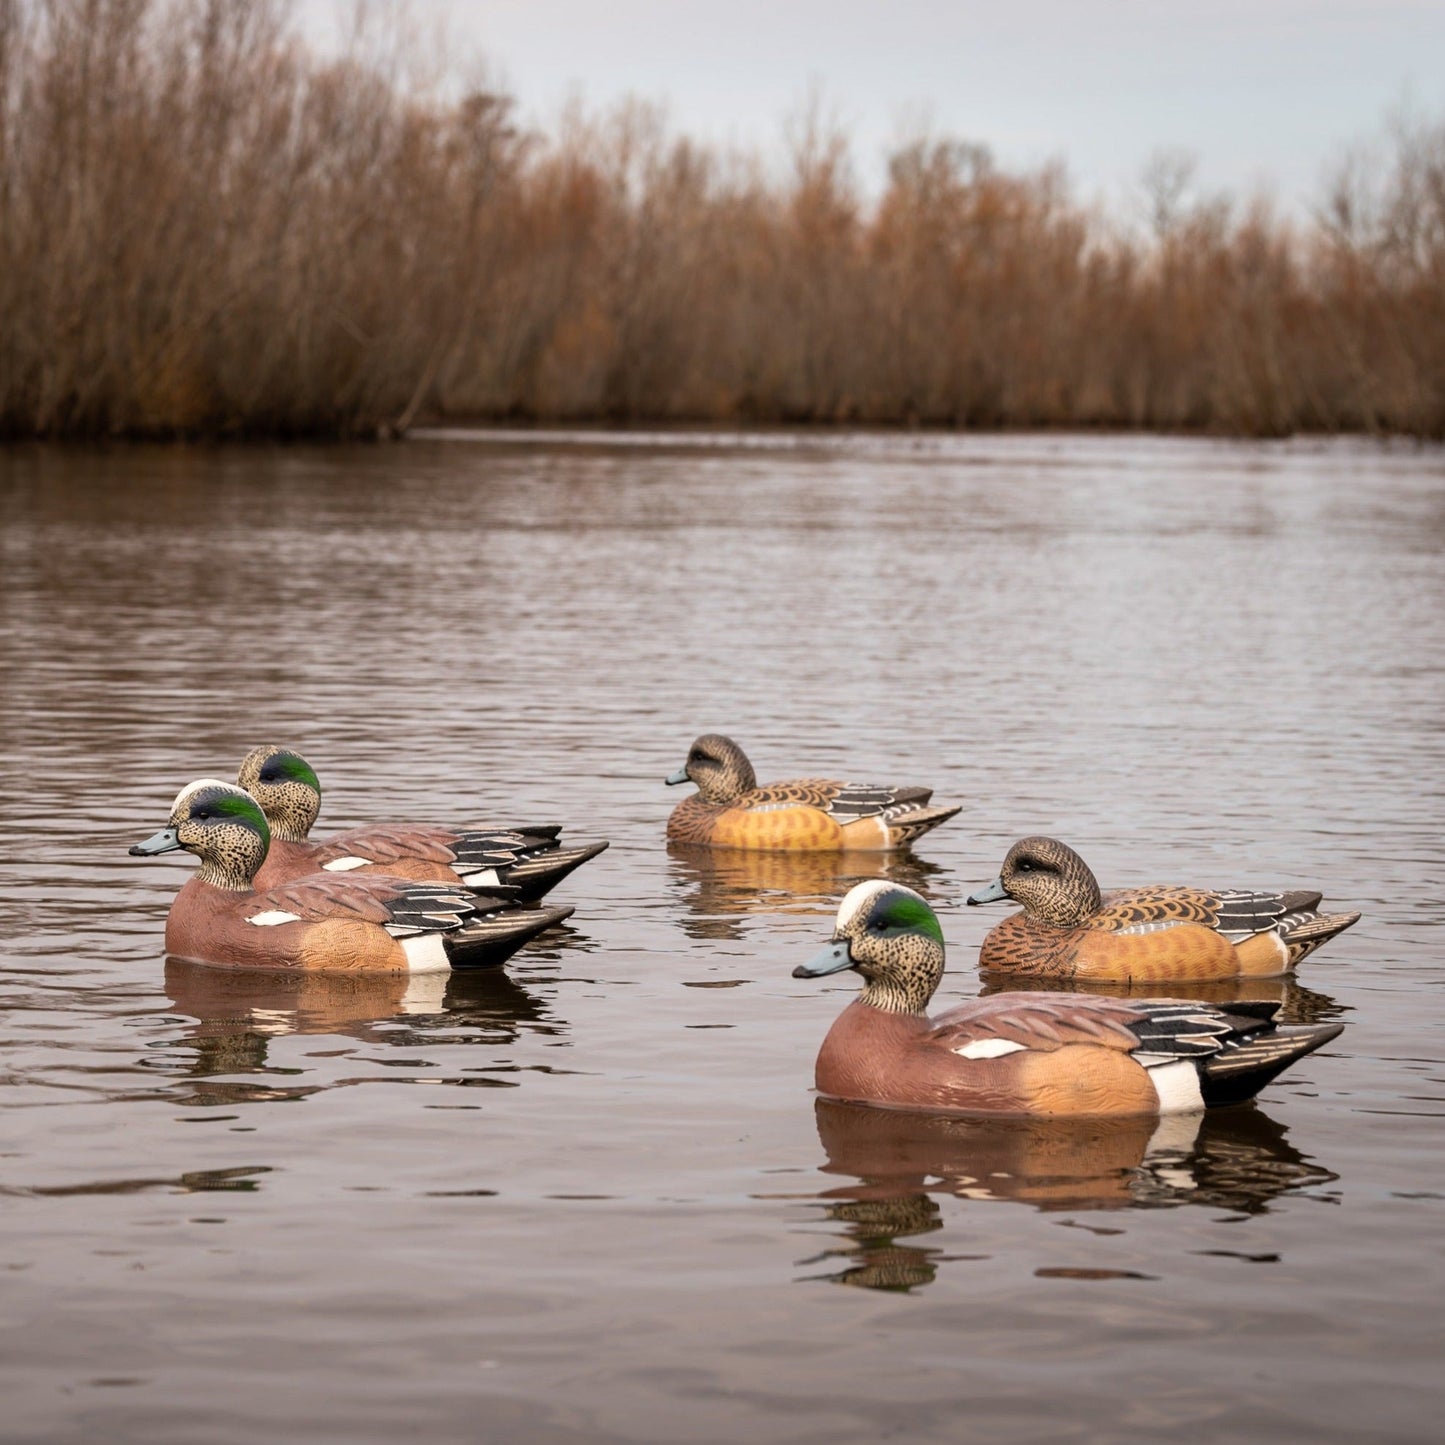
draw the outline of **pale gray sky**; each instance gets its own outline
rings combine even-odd
[[[1079,195],[1123,203],[1151,152],[1169,146],[1198,154],[1200,186],[1242,193],[1264,185],[1293,207],[1315,198],[1326,163],[1348,145],[1377,138],[1388,113],[1408,101],[1422,115],[1445,120],[1445,0],[957,0],[705,0],[409,0],[408,9],[424,27],[445,16],[449,55],[484,56],[520,103],[523,118],[548,126],[571,93],[599,106],[629,94],[666,102],[677,129],[704,138],[776,149],[786,120],[815,86],[853,135],[860,179],[876,185],[891,139],[923,115],[936,132],[985,142],[1006,166],[1065,159]],[[338,0],[301,0],[308,23],[336,14]]]

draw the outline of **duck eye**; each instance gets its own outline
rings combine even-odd
[[[1024,859],[1017,864],[1019,872],[1029,872],[1034,871],[1034,865],[1030,860]]]

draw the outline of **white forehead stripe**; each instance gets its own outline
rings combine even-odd
[[[244,793],[235,784],[217,779],[200,779],[182,788],[178,794],[172,809],[172,813],[177,812],[191,795],[201,790],[211,788],[218,788],[233,793]]]
[[[989,1038],[974,1041],[953,1051],[961,1057],[974,1060],[998,1058],[1016,1052],[1025,1050],[1026,1046],[1018,1042],[1001,1038]]]
[[[836,926],[839,931],[843,931],[858,918],[865,914],[879,895],[895,889],[899,886],[882,879],[874,879],[855,885],[845,896],[839,905]]]

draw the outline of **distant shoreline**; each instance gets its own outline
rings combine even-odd
[[[549,135],[522,131],[509,95],[479,89],[457,96],[418,91],[364,58],[321,58],[266,0],[104,6],[52,0],[10,32],[0,20],[0,438],[348,439],[404,434],[424,418],[488,418],[510,425],[696,425],[1095,430],[1248,437],[1350,434],[1445,438],[1445,121],[1396,126],[1392,153],[1368,166],[1346,153],[1311,222],[1287,220],[1265,201],[1191,195],[1188,162],[1164,154],[1146,177],[1147,227],[1078,201],[1061,167],[1008,173],[976,142],[924,135],[899,143],[880,197],[863,198],[846,133],[813,112],[792,133],[790,173],[670,132],[657,108],[633,101],[599,117],[576,112]]]

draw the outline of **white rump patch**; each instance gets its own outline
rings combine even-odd
[[[974,1041],[952,1051],[961,1057],[974,1060],[998,1058],[1016,1052],[1025,1050],[1026,1046],[1018,1042],[1001,1038],[988,1038]]]
[[[441,973],[451,972],[451,965],[440,933],[428,932],[400,939],[409,964],[409,971],[414,974]]]
[[[247,918],[248,923],[260,926],[273,926],[293,922],[300,921],[300,915],[280,910],[269,910],[260,912]]]
[[[1149,1078],[1156,1090],[1161,1114],[1181,1113],[1202,1110],[1204,1106],[1197,1065],[1191,1060],[1176,1059],[1169,1062],[1150,1066],[1146,1063]],[[1145,1062],[1136,1053],[1136,1061]]]
[[[345,872],[368,866],[375,860],[352,856],[346,856],[329,862],[323,865],[326,871]]]

